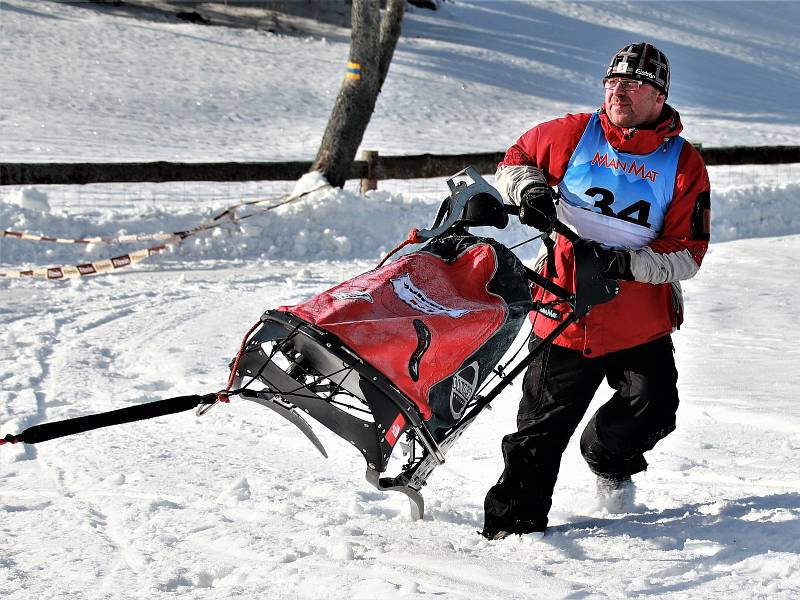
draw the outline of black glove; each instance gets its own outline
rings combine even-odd
[[[556,218],[556,210],[554,202],[555,194],[550,186],[537,184],[526,189],[522,194],[519,215],[519,221],[525,225],[533,227],[543,232],[551,230]]]
[[[630,265],[630,254],[627,250],[610,248],[604,246],[593,240],[583,240],[574,243],[585,245],[597,262],[599,277],[617,280],[634,280]]]

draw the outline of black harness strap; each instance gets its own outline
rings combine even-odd
[[[525,267],[526,275],[531,282],[537,286],[542,288],[563,300],[568,302],[574,300],[574,294],[541,275],[528,267]]]
[[[180,412],[191,410],[200,404],[213,404],[216,400],[216,393],[201,395],[193,395],[170,398],[102,413],[80,417],[33,426],[16,435],[8,435],[0,441],[0,445],[7,443],[16,443],[20,442],[32,444],[104,427],[159,417]]]

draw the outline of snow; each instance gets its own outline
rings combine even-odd
[[[490,542],[480,537],[483,495],[501,471],[500,438],[513,429],[518,390],[510,389],[469,429],[425,486],[426,518],[413,522],[404,496],[378,492],[363,480],[364,462],[349,444],[316,425],[315,430],[331,458],[325,461],[294,427],[259,407],[235,400],[199,418],[185,413],[31,445],[0,447],[0,594],[4,598],[408,598],[797,598],[800,594],[800,349],[796,295],[800,246],[799,165],[711,167],[714,239],[699,276],[685,284],[686,322],[675,338],[681,398],[677,430],[649,453],[650,470],[636,477],[637,497],[618,514],[596,504],[594,482],[573,439],[564,456],[547,535]],[[60,282],[0,279],[0,436],[42,423],[225,386],[228,362],[251,324],[268,308],[294,303],[372,267],[414,227],[428,226],[446,189],[445,181],[386,182],[363,198],[352,190],[321,189],[313,175],[287,184],[135,184],[0,188],[0,226],[70,239],[186,230],[243,201],[265,200],[236,209],[232,219],[134,267],[110,275]],[[598,75],[613,50],[634,39],[651,39],[669,55],[674,75],[670,101],[683,113],[687,138],[708,145],[799,143],[798,3],[607,3],[484,2],[445,2],[440,12],[409,11],[393,65],[363,145],[387,154],[500,150],[536,121],[593,108],[600,98]],[[116,16],[83,5],[7,0],[0,4],[2,158],[6,161],[162,160],[268,160],[313,158],[339,84],[349,48],[346,33],[325,40]],[[0,271],[89,262],[148,245],[65,245],[0,238]],[[530,238],[530,233],[514,223],[496,236],[509,245]],[[525,260],[537,251],[533,242],[517,249]],[[305,196],[269,210],[292,191]],[[590,413],[611,393],[600,391]]]
[[[5,201],[10,204],[26,209],[42,213],[50,213],[50,206],[47,199],[47,193],[29,186],[13,190],[5,196]]]

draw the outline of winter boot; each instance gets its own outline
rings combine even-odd
[[[545,524],[528,521],[517,521],[514,525],[496,531],[485,529],[479,533],[484,537],[490,540],[501,540],[513,535],[528,535],[531,539],[538,540],[543,539],[546,527]]]
[[[502,524],[485,524],[483,531],[479,532],[482,536],[490,540],[501,540],[513,535],[528,535],[533,539],[541,539],[544,535],[546,528],[547,522],[546,518],[541,520],[523,520],[517,519],[513,520],[508,520]]]
[[[608,513],[615,514],[630,512],[635,508],[635,486],[630,476],[618,477],[619,476],[598,475],[597,480],[597,488],[598,510],[605,509]]]

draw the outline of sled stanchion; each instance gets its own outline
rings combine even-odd
[[[445,461],[444,454],[436,441],[427,428],[423,427],[419,427],[415,429],[420,438],[420,441],[425,449],[433,456],[438,464],[443,464]]]

